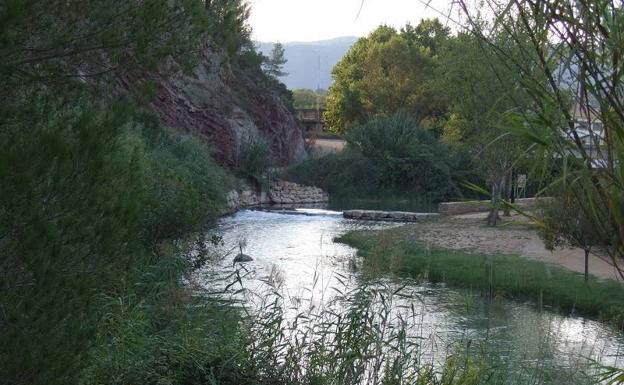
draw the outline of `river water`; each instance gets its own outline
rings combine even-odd
[[[624,334],[597,321],[538,308],[536,304],[503,299],[485,300],[478,293],[435,285],[387,277],[384,282],[394,287],[402,286],[401,306],[409,308],[417,322],[410,328],[422,338],[422,358],[438,365],[442,364],[450,347],[465,346],[485,350],[503,364],[523,369],[540,368],[526,373],[540,373],[538,378],[528,378],[522,383],[573,383],[581,374],[591,371],[592,361],[618,367],[624,367]],[[221,252],[224,257],[211,271],[205,271],[207,286],[214,286],[215,278],[221,278],[222,285],[228,285],[228,290],[240,293],[242,288],[248,295],[239,297],[250,303],[268,291],[278,291],[286,304],[298,304],[292,308],[300,309],[302,305],[320,309],[338,294],[361,284],[358,268],[361,264],[355,249],[334,241],[334,238],[352,230],[389,228],[398,224],[365,222],[343,219],[340,212],[303,209],[289,212],[244,210],[221,220],[215,232],[223,238]],[[252,256],[254,260],[241,267],[231,262],[242,242],[244,254]]]

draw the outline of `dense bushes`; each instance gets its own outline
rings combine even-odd
[[[461,170],[467,170],[468,164],[457,164],[459,156],[448,147],[439,141],[428,131],[420,127],[414,119],[404,114],[397,114],[392,116],[374,118],[363,124],[352,127],[346,135],[347,149],[342,153],[330,155],[319,159],[309,159],[288,172],[289,177],[301,183],[317,185],[326,189],[335,197],[350,196],[354,198],[382,198],[388,195],[410,199],[424,199],[433,202],[461,195],[458,183]]]
[[[9,383],[69,383],[81,365],[81,359],[88,350],[98,327],[97,306],[93,299],[95,293],[110,292],[119,289],[130,273],[126,268],[143,258],[140,229],[142,190],[141,181],[141,148],[137,142],[123,135],[128,116],[127,109],[117,106],[105,109],[90,105],[64,107],[65,100],[51,101],[34,94],[30,108],[11,113],[7,111],[2,118],[15,123],[4,127],[0,139],[3,150],[0,155],[0,277],[2,281],[0,299],[0,376]]]
[[[102,312],[100,298],[109,297],[128,305],[142,301],[144,308],[150,304],[136,284],[139,276],[183,250],[183,234],[203,230],[208,220],[214,219],[222,204],[227,181],[225,174],[211,159],[207,148],[196,140],[176,135],[161,128],[156,121],[138,115],[124,103],[107,107],[91,102],[92,96],[85,92],[72,91],[54,101],[33,93],[31,107],[12,111],[5,110],[1,120],[9,122],[0,134],[0,144],[4,149],[0,155],[0,275],[2,280],[0,300],[0,376],[10,383],[73,383],[86,364],[95,340],[102,333],[115,333],[105,327],[107,317],[116,317],[120,314]],[[170,253],[153,251],[153,246],[176,240]],[[176,275],[168,275],[169,285],[175,285]]]
[[[153,115],[141,115],[137,133],[146,139],[145,150],[146,171],[145,178],[146,202],[144,218],[145,238],[152,243],[168,239],[177,239],[188,233],[204,229],[222,212],[225,203],[224,198],[227,188],[233,184],[224,171],[212,159],[207,147],[197,139],[188,135],[180,135],[171,130],[161,128]]]
[[[239,150],[239,161],[237,167],[237,173],[242,177],[254,180],[260,180],[270,166],[271,162],[270,155],[270,142],[266,139],[258,134],[250,134],[242,139]]]

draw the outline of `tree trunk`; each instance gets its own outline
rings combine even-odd
[[[516,192],[516,174],[515,176],[514,171],[512,168],[511,173],[510,183],[511,187],[510,202],[513,204],[515,204]]]
[[[498,214],[500,207],[500,203],[504,182],[504,177],[498,178],[492,183],[491,207],[487,219],[487,224],[490,226],[496,226],[500,218]]]
[[[587,249],[584,249],[585,257],[584,276],[585,284],[588,284],[588,268],[589,252],[591,252]]]
[[[512,193],[512,172],[510,171],[506,174],[505,178],[504,195],[504,199],[509,201],[511,197]],[[506,204],[504,206],[504,211],[503,216],[507,217],[511,216],[510,210],[510,206]]]

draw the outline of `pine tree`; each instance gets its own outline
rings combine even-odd
[[[266,57],[263,64],[263,67],[265,74],[271,77],[276,78],[288,75],[289,74],[283,71],[283,66],[287,61],[284,56],[285,52],[283,45],[278,41],[274,46],[269,57]]]

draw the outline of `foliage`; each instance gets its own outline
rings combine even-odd
[[[332,72],[334,82],[328,93],[325,119],[330,129],[337,132],[343,132],[353,125],[379,115],[390,115],[402,110],[425,119],[439,114],[439,107],[429,91],[427,84],[433,75],[434,63],[432,55],[447,37],[449,31],[434,20],[424,20],[415,28],[407,26],[399,32],[389,26],[381,26],[365,38],[359,39],[335,67]]]
[[[88,367],[81,373],[80,383],[89,384],[204,384],[209,383],[250,384],[249,376],[240,366],[244,345],[244,336],[239,326],[240,316],[229,304],[220,302],[215,298],[190,297],[188,291],[179,280],[173,282],[171,277],[188,276],[193,271],[187,260],[170,255],[142,272],[136,282],[140,289],[139,293],[123,297],[101,296],[98,301],[102,314],[106,315],[103,324],[103,332],[99,336]],[[170,252],[183,252],[178,248],[171,248]]]
[[[440,143],[428,132],[419,125],[416,120],[404,114],[400,113],[386,118],[373,118],[364,124],[356,126],[349,130],[346,136],[347,145],[374,163],[378,172],[375,176],[379,188],[428,193],[437,192],[439,199],[457,192],[452,189],[454,184],[451,179],[450,161],[445,147]]]
[[[0,340],[2,344],[0,359],[1,376],[10,383],[70,383],[83,364],[81,360],[91,346],[98,325],[97,309],[92,297],[98,293],[113,291],[131,276],[125,267],[142,259],[140,225],[142,186],[135,181],[141,180],[141,146],[133,140],[123,138],[123,127],[127,121],[128,111],[118,105],[105,110],[91,105],[80,108],[62,108],[64,100],[52,101],[34,93],[32,108],[4,117],[7,121],[18,121],[19,125],[5,125],[0,140],[5,149],[0,156],[0,235],[2,292],[0,306],[2,310]]]
[[[487,378],[491,371],[476,353],[468,362],[459,359],[461,353],[455,353],[454,347],[445,367],[437,368],[421,359],[422,352],[420,337],[412,328],[418,325],[410,325],[408,320],[419,318],[412,311],[397,304],[401,296],[400,291],[380,282],[368,281],[356,288],[342,293],[340,288],[336,288],[339,294],[329,302],[324,310],[307,309],[302,306],[292,318],[285,314],[283,298],[276,292],[267,296],[251,330],[248,351],[250,355],[248,373],[258,373],[265,383],[293,384],[395,384],[412,383],[424,385],[463,384],[475,384]]]
[[[537,215],[539,216],[541,224],[541,235],[547,248],[551,250],[564,245],[569,245],[582,248],[585,253],[585,280],[588,281],[589,267],[589,254],[595,246],[608,246],[609,242],[609,238],[604,238],[594,225],[591,216],[598,213],[585,213],[582,208],[576,202],[574,194],[581,194],[575,187],[565,189],[559,189],[551,188],[551,199],[544,199],[541,203]]]
[[[124,339],[108,320],[115,318],[152,323],[154,334],[166,329],[159,318],[146,320],[147,313],[132,310],[166,307],[181,300],[166,289],[180,283],[181,275],[170,269],[164,280],[149,282],[150,268],[173,262],[175,255],[162,251],[173,244],[181,254],[190,244],[190,240],[220,213],[229,179],[211,159],[208,147],[196,140],[163,129],[153,117],[139,112],[133,101],[122,97],[116,83],[132,69],[151,70],[172,54],[181,65],[194,63],[194,53],[214,25],[221,25],[205,11],[203,0],[114,3],[109,1],[63,2],[9,1],[0,6],[0,52],[5,59],[0,66],[2,105],[0,112],[0,143],[8,149],[0,154],[0,266],[0,375],[7,384],[52,384],[91,383],[84,371],[94,363],[95,350],[103,341]],[[121,306],[103,307],[104,298]],[[196,266],[201,265],[202,258],[188,258]],[[243,36],[245,32],[236,30],[231,35]],[[158,298],[147,295],[159,290]]]
[[[234,185],[222,168],[218,166],[212,158],[207,147],[196,138],[186,135],[181,135],[159,126],[152,116],[142,114],[139,127],[141,136],[150,138],[145,145],[147,167],[144,184],[146,191],[144,230],[146,240],[156,244],[166,239],[179,239],[190,233],[207,229],[214,219],[222,213],[225,203],[224,198],[227,188]]]
[[[478,164],[491,192],[492,208],[488,217],[488,224],[496,226],[501,199],[509,199],[511,172],[526,169],[527,160],[523,159],[522,163],[515,161],[526,150],[526,144],[521,138],[508,134],[509,130],[517,124],[514,120],[514,113],[531,111],[532,105],[525,90],[515,85],[514,76],[496,54],[471,34],[461,33],[455,37],[446,41],[439,54],[439,65],[433,87],[448,103],[451,114],[449,118],[442,122],[443,139],[461,146],[471,153],[472,157],[480,160]],[[522,61],[520,51],[509,49],[515,60]],[[504,41],[506,36],[499,33],[497,39]]]
[[[241,176],[259,181],[263,178],[265,173],[269,168],[271,164],[270,157],[270,142],[266,139],[257,134],[250,134],[243,138],[241,142],[239,157],[239,163],[237,167],[237,171]]]
[[[621,101],[622,87],[622,27],[624,20],[620,2],[610,0],[595,1],[575,1],[549,2],[538,8],[525,1],[491,1],[492,16],[514,46],[520,47],[525,60],[518,62],[510,60],[509,44],[489,39],[489,31],[470,25],[473,32],[485,44],[489,45],[506,64],[510,74],[515,74],[514,79],[526,89],[535,107],[535,114],[521,114],[521,121],[515,128],[516,134],[531,142],[535,151],[543,154],[542,170],[549,170],[556,159],[565,159],[571,169],[562,173],[558,183],[564,186],[578,186],[581,193],[574,198],[585,213],[593,213],[589,217],[597,230],[606,238],[611,239],[610,255],[613,263],[618,266],[624,251],[624,217],[621,207],[623,182],[619,156],[624,153],[624,109]],[[600,120],[604,130],[590,129],[588,134],[582,132],[579,120]],[[466,2],[462,2],[464,13],[470,18],[475,14]],[[592,141],[583,141],[583,136],[594,136]],[[601,142],[596,149],[595,142]]]
[[[43,3],[35,0],[19,1],[9,0],[0,7],[0,54],[3,58],[0,70],[6,93],[13,84],[22,85],[26,82],[39,82],[52,83],[56,80],[74,77],[88,79],[135,65],[154,67],[168,54],[175,52],[181,63],[192,57],[186,54],[196,45],[198,38],[208,27],[201,1],[175,0],[165,3],[153,0],[141,2],[125,2],[90,0],[75,2],[56,0]],[[175,27],[179,33],[168,33]]]
[[[265,58],[263,65],[263,69],[266,75],[273,78],[278,78],[287,75],[283,70],[283,66],[287,61],[284,56],[285,52],[285,49],[281,43],[277,42],[273,47],[269,57]]]
[[[86,365],[97,336],[108,331],[97,298],[101,296],[139,296],[133,281],[158,258],[150,253],[162,241],[181,239],[186,233],[203,230],[206,223],[219,215],[227,182],[224,173],[211,159],[206,147],[193,139],[180,143],[181,138],[163,130],[155,122],[147,126],[125,103],[102,107],[88,93],[75,91],[53,101],[43,94],[32,94],[33,107],[5,116],[5,121],[20,122],[4,126],[0,141],[7,149],[0,157],[2,168],[0,175],[0,224],[2,264],[2,318],[0,363],[3,378],[12,383],[73,383]],[[74,100],[81,100],[80,104],[67,104]]]
[[[566,191],[562,194],[552,194],[551,199],[544,199],[537,214],[542,222],[542,234],[548,249],[553,249],[560,246],[569,245],[582,248],[590,252],[593,246],[605,245],[609,240],[602,238],[600,232],[596,229],[591,220],[589,215],[583,212],[582,208],[578,206],[574,198],[570,193],[572,191]]]
[[[208,21],[209,28],[207,34],[212,41],[219,47],[224,48],[230,59],[238,64],[241,53],[250,52],[254,52],[253,45],[251,41],[251,30],[247,23],[250,13],[250,8],[247,2],[240,0],[204,0],[205,4],[206,12],[198,12],[198,16],[205,14]],[[176,28],[176,33],[180,32]]]
[[[429,250],[401,235],[399,231],[378,232],[372,236],[370,232],[353,232],[343,236],[340,240],[358,248],[370,267],[386,272],[390,270],[400,275],[424,279],[431,282],[443,282],[451,285],[479,290],[485,293],[516,298],[527,298],[534,301],[552,305],[563,311],[570,311],[574,310],[587,315],[601,318],[619,328],[624,328],[623,295],[624,288],[617,282],[609,280],[603,280],[590,276],[588,285],[574,272],[537,261],[517,256],[503,255],[488,256],[484,255],[469,255],[459,252],[440,250]]]
[[[310,109],[319,107],[321,109],[325,109],[326,103],[327,91],[322,89],[314,91],[309,89],[294,89],[293,92],[294,103],[294,107],[300,109]]]
[[[289,172],[288,176],[302,183],[318,185],[337,198],[349,195],[353,198],[381,198],[386,195],[423,199],[432,203],[453,196],[461,195],[457,186],[463,170],[468,168],[467,164],[460,164],[456,162],[459,158],[429,132],[421,127],[416,120],[404,114],[399,114],[389,117],[373,118],[366,123],[351,128],[346,137],[348,144],[347,149],[342,153],[330,155],[317,159],[310,159],[296,166]]]

